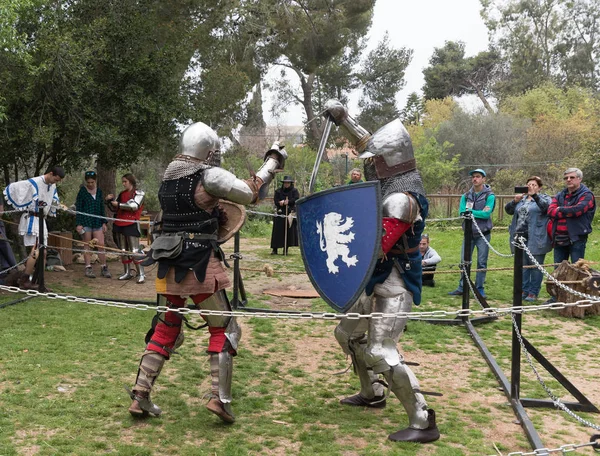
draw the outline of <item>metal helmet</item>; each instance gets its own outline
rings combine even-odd
[[[395,120],[385,125],[378,130],[369,138],[364,152],[360,154],[358,159],[373,158],[378,178],[383,178],[405,173],[416,169],[416,163],[411,139],[407,130],[399,119]]]
[[[203,162],[210,162],[215,156],[219,156],[220,144],[219,138],[214,130],[202,122],[196,122],[186,128],[183,132],[180,139],[180,155],[188,156]]]

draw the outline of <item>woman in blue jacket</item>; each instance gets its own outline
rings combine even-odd
[[[552,249],[551,242],[546,230],[546,226],[548,221],[547,210],[552,198],[545,194],[540,194],[539,192],[543,184],[541,179],[537,176],[533,176],[528,179],[527,184],[529,190],[527,194],[517,194],[514,199],[505,205],[505,211],[513,217],[509,230],[511,249],[514,253],[512,241],[516,232],[526,233],[527,241],[527,246],[536,261],[540,264],[544,263],[545,255]],[[537,298],[540,292],[543,274],[536,268],[523,269],[523,281],[522,290],[525,301],[534,302]],[[532,266],[533,264],[529,256],[525,253],[523,266]]]

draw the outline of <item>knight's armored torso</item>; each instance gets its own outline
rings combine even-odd
[[[202,179],[203,170],[190,175],[170,180],[164,180],[160,188],[158,195],[163,214],[162,219],[162,227],[164,232],[180,232],[195,233],[216,234],[218,227],[218,222],[216,214],[198,206],[195,199],[197,188]]]

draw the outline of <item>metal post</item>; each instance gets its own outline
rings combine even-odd
[[[517,331],[513,324],[512,331],[512,347],[511,370],[511,399],[515,400],[519,400],[520,390],[520,375],[521,353],[521,346],[517,335]],[[515,245],[514,256],[513,294],[513,306],[522,306],[522,287],[523,259],[524,251],[517,245]],[[522,322],[522,313],[516,313],[514,316],[516,325],[518,330],[521,334]],[[523,233],[516,232],[513,240],[516,241]]]
[[[473,219],[469,217],[465,219],[464,236],[463,244],[464,248],[463,257],[463,262],[464,272],[462,277],[463,281],[462,310],[468,310],[470,306],[469,302],[470,298],[470,289],[469,284],[472,258],[471,245],[472,247]],[[469,316],[462,316],[462,321],[467,321]],[[471,214],[467,212],[460,215]]]
[[[345,160],[345,173],[347,179],[348,171],[348,154],[346,154],[348,153],[344,154]]]
[[[37,213],[39,222],[38,249],[38,258],[36,264],[36,273],[37,277],[38,291],[42,292],[46,292],[47,290],[45,286],[44,274],[45,264],[45,252],[46,248],[44,242],[44,222],[45,216],[44,212],[43,207],[39,208]]]
[[[239,285],[239,260],[238,256],[240,245],[240,237],[239,231],[234,234],[234,263],[233,286],[233,297],[231,305],[235,311],[238,307],[239,299],[238,295]]]

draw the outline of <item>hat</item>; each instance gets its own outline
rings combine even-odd
[[[286,182],[293,183],[295,182],[293,178],[289,176],[285,175],[282,181],[284,183]]]
[[[478,168],[470,171],[469,174],[471,176],[475,173],[479,173],[484,177],[486,177],[486,172],[482,169]]]

